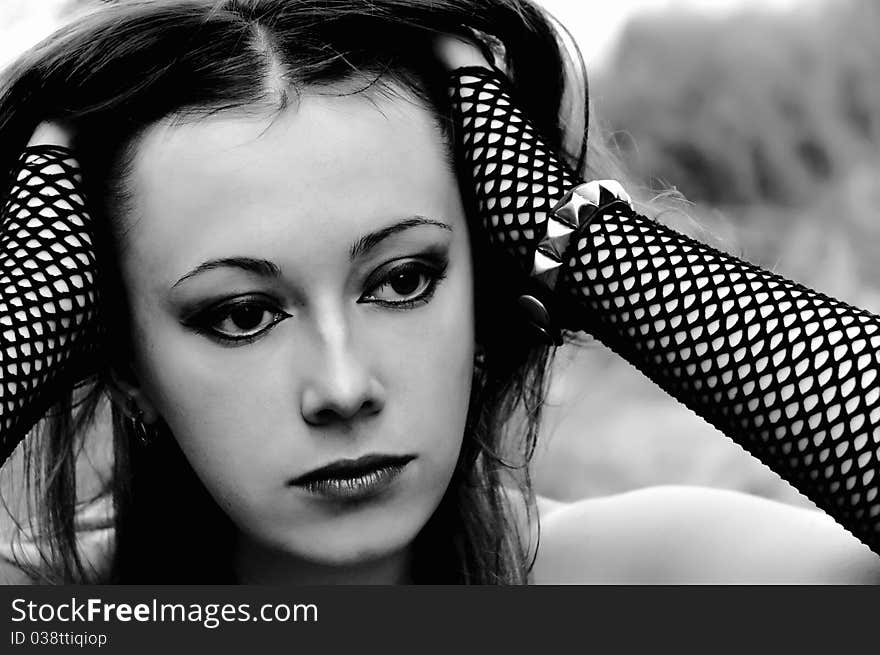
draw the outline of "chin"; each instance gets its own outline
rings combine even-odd
[[[412,539],[394,540],[385,540],[359,541],[346,544],[334,544],[330,547],[320,550],[313,550],[307,554],[297,553],[298,556],[320,565],[337,568],[348,568],[383,560],[399,553],[411,545]]]
[[[344,569],[380,561],[400,553],[411,545],[421,526],[417,526],[411,530],[391,533],[371,530],[367,532],[311,535],[301,533],[281,546],[281,550],[293,558],[319,566]]]
[[[379,506],[344,512],[310,525],[291,527],[286,535],[281,535],[281,548],[292,556],[317,564],[345,567],[382,559],[400,552],[410,546],[429,519],[434,507],[432,502],[429,507],[406,498],[404,502],[393,502]]]

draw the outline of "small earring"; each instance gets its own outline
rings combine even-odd
[[[481,369],[485,368],[486,362],[486,358],[485,351],[483,347],[479,345],[475,346],[474,359],[474,364],[475,368]]]
[[[150,429],[143,421],[144,412],[134,403],[132,403],[131,412],[128,417],[133,431],[142,445],[146,447],[150,445]]]

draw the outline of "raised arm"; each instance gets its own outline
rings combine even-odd
[[[515,95],[503,74],[480,66],[455,70],[451,86],[459,161],[471,177],[473,194],[490,238],[544,284],[548,292],[537,300],[548,307],[550,320],[542,325],[552,336],[558,328],[588,331],[660,386],[782,476],[877,553],[880,546],[880,318],[698,242],[635,212],[621,186],[614,182],[583,183],[546,144],[516,104]]]
[[[10,177],[11,186],[0,204],[0,466],[7,459],[20,441],[55,401],[60,390],[68,389],[90,371],[97,335],[97,295],[93,227],[80,189],[81,181],[77,162],[67,145],[67,136],[57,126],[45,124],[38,129]]]

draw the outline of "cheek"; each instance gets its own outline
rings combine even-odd
[[[261,347],[259,342],[236,348],[226,348],[184,327],[169,310],[152,303],[148,294],[132,294],[132,339],[136,372],[146,394],[165,423],[198,477],[218,504],[242,527],[257,519],[272,501],[271,493],[283,486],[285,477],[296,473],[300,454],[290,447],[302,440],[293,432],[292,417],[296,416],[294,398],[277,349]],[[280,417],[282,395],[286,395],[285,418]]]
[[[437,302],[419,330],[414,330],[398,344],[396,379],[392,388],[400,396],[400,408],[408,413],[413,428],[433,437],[426,447],[440,451],[457,451],[463,434],[473,376],[474,334],[470,272],[468,268],[467,274],[448,279],[449,286],[442,302]]]
[[[289,473],[296,463],[294,454],[281,447],[287,439],[292,441],[289,420],[285,427],[277,414],[267,413],[268,406],[278,395],[271,390],[283,382],[277,377],[280,367],[255,351],[244,357],[244,352],[224,353],[215,346],[174,329],[150,323],[147,318],[140,333],[139,367],[145,389],[193,468],[218,503],[234,516],[242,514],[241,506],[253,508],[266,500],[257,495],[267,487],[266,480],[280,476],[280,463],[287,463]],[[292,416],[292,399],[288,399],[288,414]]]

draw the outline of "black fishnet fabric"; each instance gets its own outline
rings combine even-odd
[[[78,165],[68,149],[52,146],[34,146],[24,152],[0,212],[0,464],[4,463],[20,441],[53,403],[59,388],[75,383],[87,371],[89,357],[96,344],[96,270],[90,221],[79,191],[80,179]]]
[[[525,269],[531,267],[531,256],[543,235],[548,214],[556,200],[579,180],[551,150],[544,146],[536,129],[510,99],[509,83],[501,75],[479,68],[463,68],[456,72],[455,82],[451,87],[453,108],[460,130],[457,135],[458,146],[472,176],[477,207],[492,242],[515,255]]]
[[[556,295],[570,301],[572,328],[588,331],[667,391],[774,470],[876,552],[880,548],[880,318],[712,248],[637,214],[625,200],[605,202],[571,237],[557,278]],[[502,148],[514,153],[543,147],[494,73],[465,69],[455,75],[453,95],[461,121],[461,153],[475,174],[474,188],[482,208],[498,206],[502,179],[546,179],[546,163],[532,170],[489,171],[475,143],[489,143],[491,131],[505,139]],[[509,237],[511,229],[533,232],[528,245],[538,244],[546,217],[530,211],[516,227],[490,217],[487,228],[501,232],[492,238],[522,259],[521,241]],[[523,187],[510,202],[522,207],[552,207],[564,192],[546,185]],[[476,96],[481,101],[466,107],[460,100]]]

